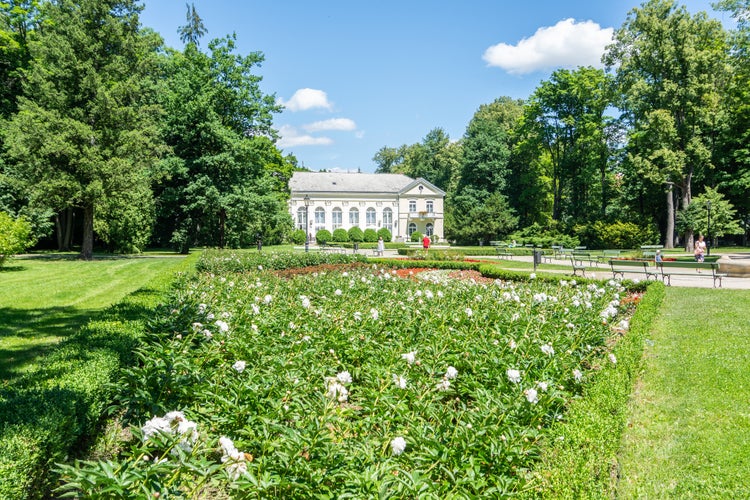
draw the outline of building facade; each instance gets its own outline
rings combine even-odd
[[[291,194],[289,208],[297,229],[305,230],[310,237],[314,238],[317,230],[326,229],[332,232],[340,227],[346,230],[356,226],[363,230],[387,228],[391,233],[394,241],[405,241],[415,232],[437,236],[440,241],[444,236],[444,202],[445,192],[422,178],[415,179],[399,174],[331,173],[317,172],[295,172],[289,182]]]

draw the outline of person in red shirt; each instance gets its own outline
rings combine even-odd
[[[423,247],[426,251],[429,248],[430,244],[431,241],[429,236],[427,235],[426,234],[423,238],[422,243],[423,241]]]

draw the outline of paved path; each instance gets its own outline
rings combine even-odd
[[[678,276],[671,276],[671,286],[705,288],[713,289],[713,280],[710,273],[706,273],[700,274],[696,272],[695,277],[682,275]],[[722,288],[729,289],[750,289],[750,278],[726,277],[722,279]],[[612,274],[606,264],[600,264],[599,267],[593,266],[587,267],[586,276],[591,278],[606,279],[612,278]],[[572,271],[544,268],[547,267],[543,264],[538,267],[538,271],[543,272],[563,273],[572,274]],[[532,263],[533,261],[531,256],[514,256],[511,260]],[[386,250],[384,257],[399,257],[397,250]],[[481,259],[492,260],[496,260],[500,265],[507,260],[499,259],[493,256],[482,256]],[[561,260],[557,262],[553,260],[553,264],[565,266],[566,262]],[[507,268],[516,271],[523,271],[523,269],[513,268]],[[370,255],[369,250],[367,255]]]

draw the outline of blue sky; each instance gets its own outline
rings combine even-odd
[[[263,52],[266,61],[255,72],[263,78],[261,88],[287,107],[274,118],[274,126],[282,135],[278,144],[285,154],[292,153],[308,169],[375,171],[372,158],[380,148],[421,142],[430,130],[440,127],[454,140],[460,139],[477,108],[502,96],[525,99],[557,68],[599,63],[599,58],[613,30],[620,27],[631,9],[640,5],[638,1],[603,0],[551,1],[468,0],[464,2],[436,0],[321,1],[297,0],[197,0],[193,2],[208,31],[200,46],[205,49],[210,39],[236,33],[238,53]],[[185,24],[186,4],[185,0],[145,0],[141,23],[159,32],[170,47],[181,49],[177,28]],[[731,20],[725,13],[713,12],[709,0],[682,0],[681,4],[694,14],[702,10],[728,24]]]

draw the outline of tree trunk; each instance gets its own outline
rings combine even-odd
[[[71,237],[73,230],[74,221],[73,214],[73,207],[69,207],[55,215],[55,221],[58,251],[69,251],[71,246]]]
[[[83,219],[83,238],[80,258],[86,260],[92,260],[93,256],[93,235],[94,209],[93,205],[85,205],[83,211],[84,212]]]
[[[665,241],[664,245],[665,249],[670,249],[674,248],[674,229],[675,211],[673,193],[673,185],[670,183],[667,190],[667,217]]]

